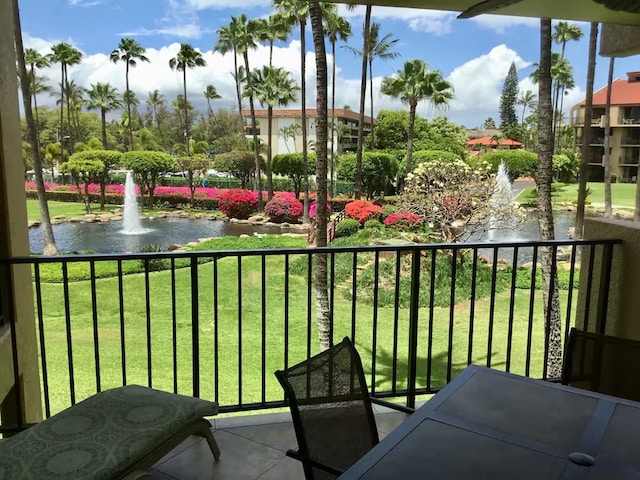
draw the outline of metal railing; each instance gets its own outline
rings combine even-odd
[[[614,247],[619,241],[574,241],[444,244],[255,250],[9,258],[0,261],[1,278],[11,286],[13,266],[27,265],[32,269],[44,411],[46,418],[101,390],[133,383],[217,401],[222,413],[284,407],[283,393],[272,373],[306,359],[319,351],[315,290],[316,262],[324,256],[328,273],[329,329],[331,342],[350,336],[361,354],[373,398],[403,398],[407,408],[414,408],[417,396],[437,392],[469,364],[475,363],[547,380],[546,365],[554,349],[548,334],[555,327],[565,339],[572,324],[587,325],[591,300],[587,298],[584,319],[576,318],[577,283],[585,282],[591,292],[596,264],[604,290],[608,290]],[[550,254],[551,287],[560,286],[560,323],[552,325],[552,309],[544,307],[540,260]],[[600,292],[597,314],[604,326],[607,292]],[[579,272],[577,263],[580,250],[589,254],[588,271]],[[4,312],[12,319],[14,306],[10,301]],[[20,341],[11,322],[14,347]],[[22,427],[3,425],[5,431]]]

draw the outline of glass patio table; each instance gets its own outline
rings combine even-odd
[[[423,479],[521,479],[553,479],[622,480],[640,478],[640,455],[637,448],[640,436],[640,403],[471,365],[342,475],[339,480],[365,479],[370,480],[395,478],[404,480]]]

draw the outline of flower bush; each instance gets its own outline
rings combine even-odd
[[[276,194],[265,206],[265,212],[271,221],[278,223],[286,222],[290,223],[297,222],[303,212],[303,205],[300,201],[296,199],[294,194],[287,194]]]
[[[389,227],[400,228],[409,228],[409,229],[418,227],[422,222],[421,218],[417,215],[410,212],[403,211],[399,212],[393,213],[387,216],[384,221],[384,225]]]
[[[231,189],[223,192],[218,198],[218,204],[221,211],[226,215],[232,218],[242,219],[246,219],[256,212],[258,204],[257,192],[239,189]]]
[[[361,224],[370,219],[375,218],[382,213],[382,208],[372,202],[361,200],[356,200],[347,204],[345,208],[345,213],[348,218],[355,219]]]
[[[336,237],[347,237],[354,234],[358,232],[360,225],[357,220],[347,218],[339,222],[336,228]]]
[[[317,213],[317,205],[315,200],[309,204],[309,217],[313,219],[316,217]],[[332,210],[329,202],[328,201],[326,206],[328,215],[330,215]]]

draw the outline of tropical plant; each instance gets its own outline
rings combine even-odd
[[[303,211],[303,207],[302,203],[288,192],[286,193],[276,194],[265,206],[265,213],[272,222],[281,223],[285,222],[290,223],[295,223],[302,215]]]
[[[536,176],[538,164],[538,154],[524,150],[495,150],[497,151],[487,153],[481,157],[482,161],[488,163],[492,166],[492,172],[497,173],[501,163],[504,163],[506,169],[510,180],[513,181],[519,177],[524,176]]]
[[[185,124],[185,138],[186,156],[190,155],[189,143],[190,135],[190,127],[188,119],[188,109],[187,84],[186,73],[187,69],[206,66],[206,63],[201,53],[195,49],[190,44],[182,43],[178,52],[177,55],[169,60],[169,65],[172,70],[182,71],[183,75],[184,114]]]
[[[296,140],[297,135],[301,133],[301,125],[296,123],[292,123],[292,124],[281,127],[279,131],[279,135],[283,137],[288,153],[292,153],[289,147],[288,141],[291,140],[293,144],[294,154],[297,150],[296,145],[295,139]]]
[[[315,153],[309,153],[307,157],[307,168],[303,166],[304,158],[301,152],[293,153],[279,154],[275,156],[272,161],[272,169],[275,174],[290,177],[294,185],[294,191],[296,198],[300,198],[300,194],[302,187],[302,183],[305,177],[305,172],[312,171],[316,169],[316,157]]]
[[[258,196],[257,192],[253,191],[238,189],[231,189],[225,191],[218,196],[218,204],[221,211],[230,218],[245,219],[249,218],[252,214],[256,212],[258,208]]]
[[[35,121],[36,135],[38,139],[38,147],[40,144],[39,125],[37,101],[37,94],[41,92],[48,91],[50,88],[40,83],[40,88],[38,88],[38,80],[43,78],[37,76],[36,69],[48,67],[50,62],[48,56],[40,54],[36,49],[29,48],[24,51],[24,58],[25,64],[29,65],[30,90],[31,96],[33,99],[33,109],[35,116]]]
[[[105,166],[100,160],[96,160],[91,158],[87,158],[86,154],[91,152],[79,152],[71,155],[68,161],[60,164],[60,170],[71,175],[78,191],[81,201],[84,202],[86,213],[91,213],[91,205],[89,191],[89,184],[95,180],[100,173],[104,172]]]
[[[197,175],[204,175],[209,167],[211,163],[210,159],[200,155],[196,155],[188,157],[176,157],[176,166],[179,171],[187,173],[187,183],[190,193],[189,203],[193,206],[194,198],[197,185],[195,183],[193,178]]]
[[[252,79],[249,83],[250,86],[245,90],[245,95],[255,97],[263,107],[267,105],[267,159],[266,166],[268,201],[273,197],[272,160],[272,134],[273,112],[274,107],[286,107],[296,99],[296,93],[299,89],[289,72],[279,67],[275,67],[263,66],[262,68],[251,72]]]
[[[536,100],[536,96],[531,90],[521,91],[519,96],[515,104],[523,107],[521,123],[524,124],[525,115],[527,108],[531,111],[535,110],[537,104]]]
[[[207,102],[208,108],[208,113],[210,117],[214,116],[213,111],[211,105],[211,100],[223,98],[218,94],[216,87],[214,85],[208,84],[203,94]]]
[[[135,39],[129,38],[122,38],[119,43],[117,48],[112,51],[109,59],[116,64],[121,61],[125,64],[125,99],[127,106],[127,117],[129,121],[128,127],[129,135],[128,149],[133,150],[133,134],[131,114],[131,104],[129,94],[130,90],[129,83],[129,70],[137,65],[137,61],[144,62],[149,62],[149,59],[145,56],[146,50]]]
[[[118,91],[108,83],[103,83],[99,82],[91,85],[91,88],[86,91],[89,96],[89,100],[87,104],[87,108],[100,110],[102,129],[102,145],[105,150],[108,148],[107,141],[106,116],[107,112],[123,107],[119,99]]]
[[[212,163],[212,168],[218,171],[230,174],[240,180],[242,189],[246,188],[255,172],[255,160],[254,156],[251,152],[244,150],[238,150],[216,155]]]
[[[366,193],[367,198],[371,199],[377,194],[384,193],[389,182],[393,181],[397,175],[399,166],[398,162],[394,156],[385,152],[375,151],[368,151],[363,153],[362,168],[363,187]],[[356,157],[355,153],[346,153],[339,158],[337,171],[338,179],[343,180],[352,181],[355,175]]]
[[[417,105],[422,101],[427,100],[445,105],[453,98],[453,86],[444,79],[438,70],[432,71],[428,70],[426,63],[419,59],[415,59],[405,62],[403,69],[398,71],[396,75],[391,77],[384,77],[381,88],[381,92],[394,98],[398,98],[409,107],[409,118],[407,148],[407,171],[412,171],[413,140]]]
[[[258,22],[257,34],[260,41],[267,44],[269,47],[269,67],[273,67],[273,52],[274,46],[277,41],[286,41],[290,35],[293,24],[291,19],[280,13],[275,13],[264,19],[259,19]]]
[[[371,43],[370,39],[371,27],[372,5],[368,4],[365,8],[365,16],[363,28],[363,46],[361,52],[361,60],[362,58],[361,71],[360,100],[359,107],[359,120],[357,138],[355,183],[354,192],[355,198],[359,199],[361,195],[362,183],[362,156],[364,144],[364,131],[365,107],[367,84],[367,77],[368,61]],[[350,9],[356,8],[351,5]]]

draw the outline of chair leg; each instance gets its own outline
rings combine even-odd
[[[209,446],[216,461],[218,461],[220,457],[220,450],[211,430],[211,425],[207,420],[203,419],[199,424],[198,429],[193,433],[204,438],[205,438]]]

